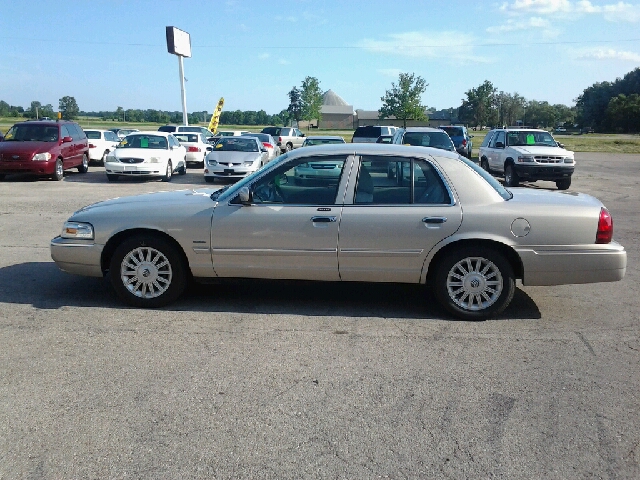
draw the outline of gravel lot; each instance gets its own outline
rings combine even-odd
[[[49,240],[58,234],[63,221],[80,206],[116,196],[205,185],[201,170],[191,170],[171,183],[128,181],[108,184],[102,168],[93,166],[85,176],[70,171],[62,182],[11,177],[0,183],[0,478],[524,478],[640,478],[640,420],[639,261],[640,155],[580,154],[572,189],[600,197],[614,217],[615,237],[628,251],[627,276],[618,283],[551,287],[518,287],[514,302],[499,319],[475,323],[450,320],[418,287],[256,282],[198,286],[172,307],[154,312],[122,307],[105,281],[72,276],[59,271],[49,256]],[[554,184],[540,181],[531,188],[553,188]]]

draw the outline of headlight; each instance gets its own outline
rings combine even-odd
[[[214,159],[210,159],[208,156],[207,159],[207,163],[212,166],[214,166],[218,164],[218,162]]]
[[[94,233],[93,226],[87,223],[71,222],[68,221],[64,224],[61,235],[62,238],[79,239],[94,239]]]
[[[244,166],[251,166],[253,165],[255,161],[245,161],[244,164]]]
[[[535,160],[533,156],[528,156],[524,155],[526,156],[519,156],[518,158],[518,162],[523,163],[528,163],[535,162]]]
[[[569,157],[565,157],[564,159],[564,163],[568,163],[570,164],[574,163],[574,159]]]
[[[114,163],[119,161],[118,160],[115,156],[116,155],[107,155],[106,160],[106,162],[110,163]]]
[[[51,154],[48,152],[44,152],[46,153],[39,153],[34,155],[32,159],[34,161],[47,161],[51,159]]]

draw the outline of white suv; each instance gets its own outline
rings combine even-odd
[[[518,186],[520,181],[535,181],[540,180],[555,181],[557,188],[564,191],[571,186],[571,178],[575,167],[574,152],[565,149],[545,130],[512,127],[508,128],[491,130],[486,136],[479,150],[479,159],[481,167],[493,174],[504,176],[506,186],[511,187]]]

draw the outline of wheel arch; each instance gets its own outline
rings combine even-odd
[[[190,278],[192,275],[188,259],[184,250],[178,241],[170,235],[162,231],[149,228],[133,228],[118,232],[109,239],[102,250],[101,259],[101,268],[104,275],[108,272],[111,259],[116,249],[122,242],[131,237],[140,234],[146,234],[160,238],[172,244],[180,255],[189,276]]]
[[[511,165],[515,165],[515,160],[511,157],[507,157],[504,162],[504,167],[506,170],[506,166]]]
[[[441,247],[425,264],[426,274],[423,281],[428,285],[432,283],[437,270],[437,266],[443,257],[454,250],[466,247],[484,247],[493,249],[504,256],[511,266],[516,278],[522,279],[524,275],[524,268],[520,256],[511,246],[494,239],[465,238],[456,240]]]

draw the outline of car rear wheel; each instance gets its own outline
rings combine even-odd
[[[170,159],[167,164],[166,174],[162,177],[162,181],[165,182],[170,182],[172,177],[173,171],[172,163]]]
[[[490,173],[490,169],[489,167],[488,160],[485,158],[483,158],[480,163],[481,167],[481,168]]]
[[[562,179],[555,182],[558,189],[561,190],[565,190],[569,188],[571,184],[571,178],[565,178],[567,179]]]
[[[80,164],[77,168],[77,169],[79,173],[87,173],[89,165],[89,159],[87,154],[83,154],[81,166]]]
[[[204,177],[206,182],[209,183],[215,183],[215,177],[205,176],[207,177]]]
[[[183,260],[176,247],[164,239],[152,234],[140,234],[127,239],[117,247],[110,262],[109,278],[118,296],[125,302],[133,306],[140,307],[154,308],[166,305],[176,300],[184,290],[187,280],[187,274]]]
[[[109,150],[105,150],[101,158],[100,163],[103,167],[104,166],[106,159],[107,156],[109,152]]]
[[[179,172],[180,175],[185,175],[187,173],[186,156],[184,162],[184,163],[182,167],[180,167]]]
[[[505,172],[504,176],[505,180],[505,185],[508,187],[516,187],[519,185],[520,181],[518,176],[514,169],[513,165],[510,164],[505,167]]]
[[[62,159],[57,159],[55,164],[54,171],[51,176],[51,179],[55,181],[60,181],[63,179],[64,175],[64,171]]]
[[[502,312],[511,301],[515,292],[515,277],[511,266],[504,256],[491,248],[481,247],[465,247],[447,254],[437,265],[435,277],[435,296],[446,311],[463,320],[482,320],[496,315]]]

